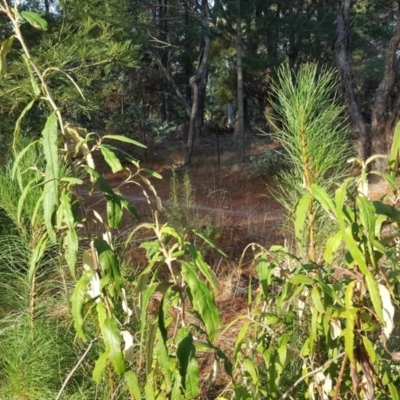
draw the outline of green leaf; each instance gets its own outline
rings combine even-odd
[[[253,361],[247,358],[246,357],[243,361],[243,365],[245,369],[251,377],[252,381],[251,383],[257,387],[259,383],[258,375],[255,367]]]
[[[391,381],[388,385],[388,386],[390,393],[390,399],[393,400],[398,400],[400,399],[400,395],[399,394],[398,389],[394,383],[392,382]]]
[[[28,273],[28,280],[29,284],[32,284],[34,273],[35,275],[40,260],[42,257],[46,249],[48,241],[48,237],[47,235],[43,235],[38,242],[35,247],[30,258],[30,265]]]
[[[298,274],[300,275],[294,275],[294,276],[290,278],[289,282],[295,285],[303,284],[306,285],[311,285],[315,282],[314,281],[313,279],[308,277],[309,276],[302,275]]]
[[[103,271],[105,275],[109,275],[113,280],[116,288],[116,292],[119,293],[121,287],[122,281],[122,277],[120,273],[119,264],[116,256],[113,250],[110,246],[105,240],[96,238],[94,241],[94,245],[97,251],[99,257],[99,261]]]
[[[314,197],[328,213],[330,215],[333,217],[336,215],[336,211],[334,203],[328,194],[324,189],[319,186],[315,184],[313,184],[310,189],[311,193]]]
[[[22,150],[17,154],[15,159],[11,173],[12,179],[15,179],[16,172],[19,170],[19,164],[21,160],[31,147],[37,145],[40,141],[41,140],[37,140],[30,143]],[[20,187],[21,190],[24,190],[22,189],[24,188]]]
[[[196,357],[196,352],[192,335],[187,327],[182,327],[177,336],[177,340],[179,340],[176,353],[179,361],[179,372],[182,379],[182,383],[185,390],[185,397],[189,399],[194,399],[198,397],[200,392],[199,387],[199,369]]]
[[[390,173],[393,178],[397,175],[397,171],[399,167],[400,145],[400,122],[399,122],[396,127],[393,138],[392,143],[391,151],[388,162],[389,166]]]
[[[135,140],[122,135],[105,135],[104,134],[103,139],[108,139],[115,140],[132,144],[137,146],[139,147],[146,148],[148,147],[139,142]]]
[[[86,270],[83,274],[79,280],[76,284],[74,290],[71,300],[72,304],[72,315],[74,319],[74,327],[76,331],[78,336],[86,343],[87,339],[83,329],[84,316],[83,315],[83,308],[86,302],[87,296],[86,297],[87,286],[90,282],[92,278],[93,274],[93,270]]]
[[[118,198],[121,205],[123,209],[125,209],[133,216],[138,220],[140,219],[137,211],[136,207],[130,203],[127,199],[121,196],[117,195],[116,194],[116,198]]]
[[[362,196],[357,196],[357,203],[359,207],[359,214],[360,220],[366,232],[366,234],[371,244],[375,237],[375,209],[373,205],[366,197]]]
[[[237,358],[237,355],[241,352],[243,339],[245,338],[250,327],[252,326],[252,322],[248,321],[249,322],[245,322],[241,328],[237,336],[235,347],[235,350],[234,357]]]
[[[147,168],[143,168],[142,170],[147,173],[153,177],[158,179],[162,179],[162,175],[161,175],[155,171],[151,170]]]
[[[122,219],[123,213],[121,205],[119,201],[116,196],[113,196],[112,199],[108,200],[106,205],[108,221],[109,227],[113,229],[118,229]]]
[[[139,382],[137,377],[135,373],[131,370],[125,372],[124,377],[126,383],[130,394],[133,398],[133,400],[141,400],[141,394]]]
[[[216,291],[218,288],[218,284],[219,286],[218,280],[216,276],[212,270],[205,262],[203,258],[201,253],[195,249],[195,247],[191,244],[187,245],[187,249],[190,255],[198,268],[210,284],[213,290]]]
[[[53,216],[58,204],[58,187],[59,171],[58,148],[57,142],[58,140],[58,121],[56,116],[53,112],[47,119],[45,126],[42,132],[43,140],[43,148],[46,161],[44,192],[43,205],[43,212],[44,220],[50,239],[54,242],[56,242],[56,235],[53,226]]]
[[[154,343],[157,331],[158,326],[157,323],[147,323],[146,325],[148,328],[147,332],[146,349],[146,369],[147,379],[151,373],[153,361]]]
[[[120,161],[113,151],[108,148],[108,147],[104,145],[100,145],[99,147],[104,159],[111,169],[113,173],[115,173],[123,170],[123,168],[120,162]]]
[[[325,310],[321,300],[320,294],[318,289],[314,287],[311,292],[311,297],[316,308],[321,314],[325,313]]]
[[[108,353],[108,357],[110,360],[117,374],[120,375],[125,372],[126,368],[124,359],[121,347],[121,343],[120,334],[116,320],[113,318],[107,318],[102,326],[102,332],[105,345]]]
[[[96,361],[95,364],[92,375],[93,380],[98,384],[100,384],[102,380],[105,368],[106,368],[108,356],[108,351],[104,351],[99,357]]]
[[[11,37],[3,41],[0,50],[0,77],[4,77],[7,73],[7,60],[6,58],[8,54],[11,50],[15,36],[11,36]]]
[[[40,179],[41,178],[37,176],[28,183],[22,192],[20,197],[18,201],[17,215],[17,219],[21,224],[21,215],[22,213],[25,200],[30,191],[31,191],[32,185],[37,184]]]
[[[327,239],[326,244],[324,252],[323,257],[327,264],[331,264],[333,261],[333,257],[334,253],[338,250],[342,241],[342,235],[341,231],[339,231],[335,234]]]
[[[69,193],[64,189],[60,197],[60,201],[59,212],[61,209],[63,216],[63,221],[66,225],[68,229],[64,237],[63,244],[65,249],[65,253],[64,255],[68,265],[71,274],[74,279],[76,279],[76,267],[78,258],[79,240],[78,235],[75,229],[75,221],[72,209],[72,199]]]
[[[20,134],[20,130],[21,124],[23,119],[35,103],[36,99],[32,99],[25,107],[22,111],[17,120],[15,124],[15,126],[13,136],[13,149],[16,150],[17,148],[19,138]]]
[[[34,12],[26,11],[22,11],[20,14],[27,22],[35,28],[37,29],[46,30],[48,25],[46,20],[44,19],[38,14]]]
[[[24,54],[23,53],[22,57],[29,75],[33,91],[36,98],[41,94],[41,91],[33,75],[32,70],[29,64],[29,61],[26,55]]]
[[[373,364],[376,362],[377,355],[376,354],[373,343],[365,336],[362,336],[362,340],[365,348],[369,357]]]
[[[365,270],[367,271],[360,271],[364,274],[369,294],[375,311],[377,315],[378,319],[382,325],[385,325],[385,320],[384,320],[382,304],[377,281],[369,270]]]
[[[160,330],[158,330],[157,335],[157,342],[155,346],[155,355],[159,364],[160,368],[160,373],[164,376],[165,380],[164,382],[166,386],[166,391],[169,392],[172,390],[172,374],[170,368],[170,362],[167,348],[165,344]]]
[[[185,282],[190,289],[192,304],[195,311],[198,311],[201,317],[211,341],[216,340],[216,332],[220,327],[220,320],[217,306],[216,306],[213,295],[211,291],[204,282],[201,281],[196,274],[196,268],[191,264],[186,262],[182,262],[182,270]]]
[[[295,213],[296,218],[295,219],[295,235],[299,244],[303,247],[304,243],[304,230],[307,229],[306,224],[306,220],[308,213],[309,208],[312,198],[310,194],[306,192],[299,201],[296,208]]]
[[[202,239],[215,250],[219,252],[222,256],[227,257],[226,253],[221,249],[210,239],[203,233],[193,228],[190,230],[196,235]]]

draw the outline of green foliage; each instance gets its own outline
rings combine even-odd
[[[299,202],[303,195],[309,191],[312,185],[316,184],[324,188],[331,194],[336,183],[342,179],[349,171],[347,160],[351,153],[349,149],[348,135],[343,112],[343,107],[335,96],[338,83],[333,71],[325,69],[318,70],[317,65],[305,64],[300,69],[295,79],[289,67],[281,67],[278,72],[278,80],[272,86],[277,121],[273,135],[283,146],[287,154],[286,158],[289,168],[278,175],[277,180],[280,190],[277,197],[287,210],[288,216],[293,222],[296,208],[301,207],[303,216],[300,221],[295,222],[296,227],[296,237],[301,247],[308,250],[311,261],[316,261],[318,244],[317,233],[323,225],[326,231],[327,218],[321,213],[317,203],[313,199],[304,204]]]
[[[185,169],[180,180],[179,174],[173,170],[170,183],[170,193],[168,205],[166,208],[166,215],[169,222],[175,227],[180,229],[190,227],[199,228],[201,218],[196,210],[195,203],[195,192],[191,180],[189,171]]]

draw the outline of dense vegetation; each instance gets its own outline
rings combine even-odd
[[[396,56],[400,39],[400,10],[390,2],[358,2],[352,9],[353,46],[348,48],[350,1],[340,1],[337,19],[335,5],[324,1],[171,1],[54,1],[14,3],[1,0],[0,98],[2,162],[0,181],[0,399],[61,399],[186,399],[207,398],[231,399],[294,398],[371,399],[400,398],[398,335],[394,317],[399,305],[399,240],[400,216],[396,183],[400,138]],[[185,164],[190,164],[194,142],[209,129],[216,131],[234,124],[239,146],[239,161],[245,160],[246,136],[257,125],[281,143],[285,150],[286,168],[279,173],[279,199],[285,206],[295,242],[291,248],[276,245],[267,250],[254,242],[245,247],[242,260],[251,260],[247,313],[223,327],[215,297],[219,282],[212,267],[205,262],[204,245],[225,257],[225,252],[202,231],[191,225],[191,215],[178,211],[181,200],[190,205],[191,184],[187,174],[183,182],[187,199],[174,198],[166,222],[159,215],[162,208],[155,182],[161,175],[142,166],[131,154],[144,142],[169,140],[171,132],[182,130],[187,146]],[[156,204],[152,220],[141,224],[135,207],[119,190],[123,184],[137,184]],[[368,175],[377,174],[391,187],[390,197],[373,201],[368,194]],[[104,166],[124,177],[121,185],[113,188],[102,173]],[[143,269],[136,268],[128,254],[143,249],[147,262]],[[233,346],[227,349],[222,340],[233,326],[238,327]],[[118,230],[126,214],[138,220],[122,233]],[[101,193],[105,203],[87,204],[93,192]],[[377,148],[385,153],[364,158]],[[350,141],[360,143],[359,149],[351,150]],[[339,75],[332,67],[334,54]],[[375,107],[369,111],[372,92]]]

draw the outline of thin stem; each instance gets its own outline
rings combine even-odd
[[[347,354],[346,353],[342,363],[338,378],[336,383],[334,392],[334,396],[333,400],[337,400],[338,399],[340,386],[343,376],[346,364],[347,364],[348,358]]]
[[[332,363],[344,355],[345,355],[345,352],[341,353],[335,357],[329,360],[323,365],[301,377],[279,398],[279,400],[283,400],[290,397],[290,393],[301,383],[306,379],[322,371],[326,368]]]
[[[80,358],[76,364],[70,372],[64,381],[59,391],[55,400],[59,400],[69,381],[72,377],[75,372],[83,361],[89,352],[97,338],[94,338],[89,344],[83,355]]]

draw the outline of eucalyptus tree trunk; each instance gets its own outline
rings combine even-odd
[[[244,117],[244,97],[243,80],[242,57],[243,46],[242,41],[241,19],[240,0],[236,0],[237,16],[236,24],[237,36],[237,92],[238,114],[238,130],[236,134],[238,141],[239,159],[241,163],[245,161],[245,140]]]

